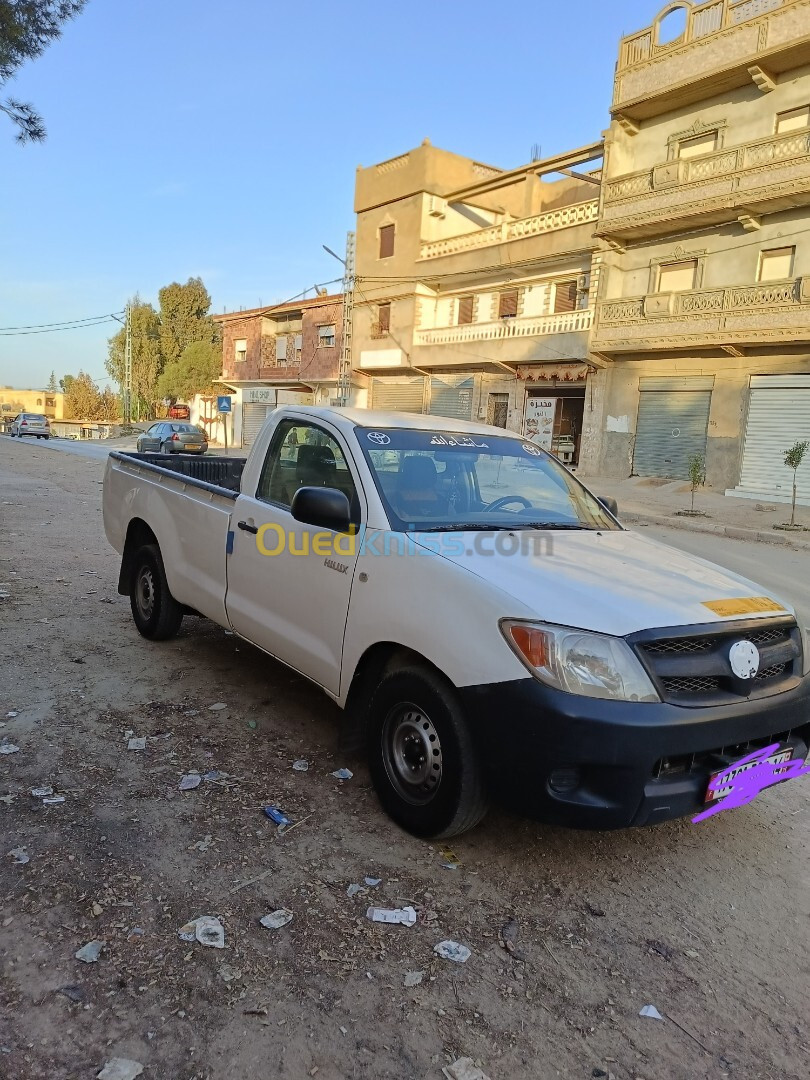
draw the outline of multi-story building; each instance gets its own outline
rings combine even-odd
[[[223,342],[223,370],[221,379],[225,390],[233,393],[233,439],[236,445],[251,446],[269,411],[281,404],[327,404],[335,398],[339,375],[339,361],[342,342],[343,295],[319,295],[313,298],[275,306],[217,315],[214,320],[221,326]],[[352,404],[364,404],[362,389],[355,387]]]
[[[778,498],[788,492],[792,476],[783,463],[784,450],[798,439],[810,439],[810,0],[712,0],[698,5],[681,0],[667,6],[652,26],[621,40],[605,157],[598,230],[600,283],[591,341],[592,354],[610,365],[594,379],[601,434],[586,465],[592,472],[686,478],[691,456],[704,455],[709,484],[728,493]],[[804,480],[803,498],[810,501],[810,478]]]
[[[59,391],[14,389],[10,387],[0,387],[0,419],[12,419],[21,411],[42,413],[52,420],[57,419],[61,420],[64,415],[64,394]]]
[[[606,362],[588,355],[594,284],[591,263],[600,192],[601,141],[576,151],[505,172],[425,143],[391,160],[358,170],[355,190],[357,283],[354,295],[352,366],[368,377],[370,406],[484,420],[503,427],[538,434],[566,460],[575,462],[588,435],[593,403],[589,401],[589,374]]]

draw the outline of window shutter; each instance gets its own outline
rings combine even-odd
[[[276,338],[276,359],[277,363],[282,363],[286,361],[287,357],[287,336],[281,335]]]
[[[555,313],[560,313],[574,311],[577,305],[577,282],[575,281],[558,282],[555,287],[555,292],[554,309]]]
[[[660,269],[658,292],[664,292],[685,291],[694,289],[697,269],[697,260],[686,260],[662,265]]]
[[[384,258],[391,257],[394,253],[395,231],[395,225],[386,225],[381,227],[379,232],[380,242],[380,250],[379,257]]]
[[[390,330],[391,310],[391,303],[384,303],[379,305],[378,310],[378,325],[380,332],[386,332]]]
[[[786,247],[761,251],[760,271],[759,280],[763,282],[772,281],[781,281],[791,277],[793,266],[795,247]]]
[[[781,134],[804,129],[810,126],[810,105],[786,112],[777,115],[776,122],[776,133]]]
[[[458,325],[470,324],[473,320],[474,300],[474,296],[465,296],[458,299],[458,316],[457,321]]]
[[[499,295],[499,318],[516,317],[518,312],[518,289],[502,291]]]

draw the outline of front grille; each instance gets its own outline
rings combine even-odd
[[[664,700],[678,705],[696,707],[733,702],[780,692],[792,686],[800,675],[802,651],[800,633],[793,619],[782,618],[774,621],[748,620],[716,627],[695,627],[691,633],[663,632],[659,638],[652,632],[643,632],[628,639],[640,656]],[[751,641],[760,652],[760,669],[752,680],[744,680],[734,676],[729,659],[729,651],[734,642]]]
[[[707,693],[717,690],[720,686],[720,680],[716,677],[694,678],[680,677],[664,678],[661,681],[668,693],[674,695],[678,694]]]

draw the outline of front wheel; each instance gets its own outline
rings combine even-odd
[[[170,592],[159,547],[155,544],[142,546],[133,558],[130,582],[130,600],[133,619],[140,634],[151,640],[166,640],[176,635],[182,622],[183,611]]]
[[[481,767],[472,737],[452,686],[427,667],[416,666],[395,671],[383,678],[372,697],[369,713],[368,746],[370,773],[381,804],[394,821],[413,834],[425,838],[449,838],[473,828],[486,814],[487,802]]]

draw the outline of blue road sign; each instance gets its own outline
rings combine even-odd
[[[217,411],[220,413],[232,413],[232,396],[223,395],[217,397]]]

